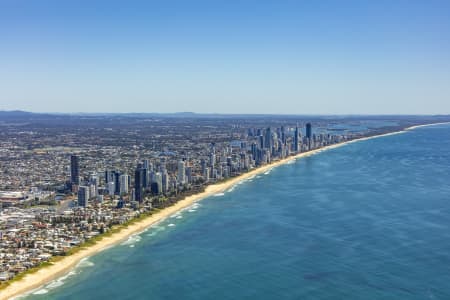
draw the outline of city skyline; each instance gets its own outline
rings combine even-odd
[[[97,250],[113,246],[157,222],[169,219],[173,222],[182,218],[181,213],[195,213],[198,201],[211,197],[223,197],[245,182],[256,184],[263,175],[272,180],[258,189],[286,189],[283,185],[270,185],[287,168],[298,166],[304,171],[322,172],[320,166],[311,169],[309,158],[317,153],[318,164],[329,156],[318,154],[330,149],[329,155],[335,155],[340,147],[350,150],[365,141],[394,135],[410,136],[417,127],[449,124],[450,116],[325,117],[271,116],[182,117],[141,115],[39,115],[20,113],[0,113],[1,136],[0,167],[3,174],[0,178],[0,299],[7,299],[33,289],[36,282],[47,285],[60,268],[69,271],[80,259],[93,255]],[[18,277],[28,273],[36,279],[24,281]],[[390,153],[389,147],[397,144],[390,142],[382,149]],[[301,203],[297,199],[290,197],[284,202]],[[45,272],[33,272],[49,265]],[[273,169],[279,167],[275,175],[269,175]],[[167,227],[174,227],[176,223],[170,223]],[[413,151],[414,158],[420,157]]]
[[[160,2],[134,1],[125,5],[114,1],[89,1],[73,4],[54,1],[11,2],[0,3],[0,35],[2,39],[0,81],[0,110],[21,110],[39,112],[152,112],[165,113],[181,111],[192,111],[200,113],[311,114],[327,115],[332,114],[450,114],[449,59],[450,5],[444,1],[350,1],[302,2],[250,1],[243,3],[234,2],[182,1]]]
[[[450,167],[450,1],[444,0],[245,0],[126,0],[3,0],[0,5],[0,300],[18,298],[33,300],[58,299],[161,299],[263,299],[450,299],[450,273],[445,262],[450,261],[449,219]]]

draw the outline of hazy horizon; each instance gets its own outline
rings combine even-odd
[[[238,116],[242,115],[247,116],[290,116],[313,117],[387,117],[392,116],[407,117],[409,116],[414,117],[416,116],[420,117],[422,116],[426,117],[431,116],[437,117],[442,116],[449,116],[450,114],[397,114],[393,113],[387,114],[312,114],[302,113],[298,114],[292,113],[238,113],[202,112],[175,111],[171,112],[133,112],[134,111],[126,112],[108,112],[104,111],[90,112],[80,112],[82,111],[75,112],[41,111],[43,112],[20,110],[21,109],[4,110],[0,109],[0,113],[13,113],[15,112],[20,113],[43,114],[66,115],[134,115],[132,114],[141,115],[204,115],[209,115],[213,116],[216,115],[231,116],[235,115]]]

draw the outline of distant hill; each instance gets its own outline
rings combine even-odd
[[[4,120],[13,121],[15,120],[20,121],[27,121],[34,120],[51,119],[57,117],[57,115],[55,114],[41,113],[36,113],[24,111],[19,110],[5,111],[0,110],[0,120]]]
[[[389,118],[398,119],[406,119],[417,118],[421,119],[425,118],[438,119],[448,119],[450,115],[363,115],[319,115],[297,114],[299,115],[291,114],[280,115],[272,114],[231,114],[209,113],[182,112],[166,113],[137,112],[113,113],[85,113],[81,112],[67,113],[38,113],[19,110],[12,110],[10,111],[0,110],[0,119],[15,119],[19,120],[28,119],[38,120],[47,119],[76,118],[80,117],[85,118],[160,118],[185,118],[189,119],[206,118],[218,118],[222,119],[227,118],[267,118],[282,117],[286,119],[294,118],[317,119],[364,119],[385,119]]]
[[[18,110],[8,111],[4,111],[0,110],[0,116],[4,116],[9,117],[7,116],[15,117],[28,116],[32,116],[34,113]]]

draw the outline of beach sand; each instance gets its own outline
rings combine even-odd
[[[14,282],[6,288],[0,291],[0,300],[9,299],[31,291],[60,277],[66,274],[78,264],[83,258],[87,258],[100,252],[127,239],[132,235],[141,232],[147,228],[190,206],[194,203],[215,194],[223,192],[240,182],[256,175],[264,173],[275,167],[285,164],[293,160],[312,155],[323,151],[340,147],[352,143],[379,137],[397,134],[419,127],[432,125],[445,124],[449,123],[432,124],[413,126],[401,131],[360,138],[332,145],[302,153],[259,167],[241,175],[230,179],[222,183],[214,184],[207,186],[204,192],[187,197],[173,205],[162,210],[150,216],[139,222],[133,224],[117,233],[103,239],[95,244],[72,255],[65,257],[51,266],[41,269],[35,273],[27,275],[19,281]]]

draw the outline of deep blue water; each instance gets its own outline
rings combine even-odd
[[[224,195],[206,199],[190,210],[180,213],[181,218],[173,217],[123,244],[90,258],[75,270],[76,274],[41,289],[26,299],[307,299],[450,299],[450,126],[443,125],[417,129],[404,133],[351,144],[299,160],[292,164],[285,165],[235,187]]]

